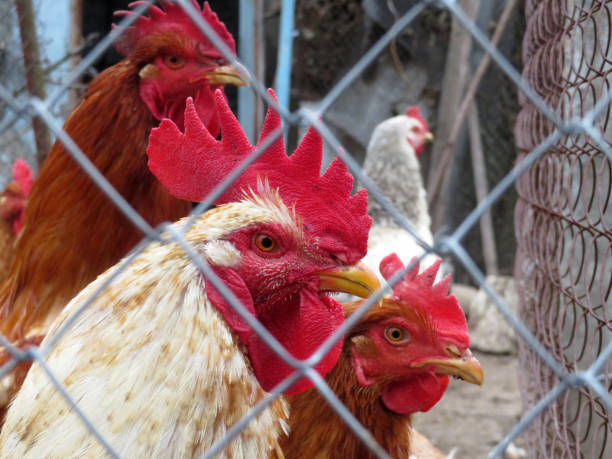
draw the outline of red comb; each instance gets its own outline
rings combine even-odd
[[[422,116],[420,112],[419,106],[415,105],[409,107],[406,111],[406,116],[419,120],[425,129],[425,130],[429,130],[427,122]]]
[[[418,258],[414,257],[409,264],[416,264],[393,288],[392,297],[412,306],[422,305],[434,317],[436,328],[442,335],[452,336],[467,347],[469,346],[469,337],[465,315],[454,295],[449,295],[450,275],[446,276],[434,285],[435,278],[441,263],[439,259],[419,274],[419,267]],[[392,253],[381,260],[380,271],[384,278],[388,280],[397,272],[404,269],[404,265],[396,254]]]
[[[22,159],[17,159],[14,164],[12,170],[13,179],[19,184],[22,190],[24,196],[27,197],[32,186],[33,182],[33,174],[30,168],[26,162]]]
[[[285,206],[294,207],[304,224],[304,230],[320,236],[319,245],[323,248],[346,255],[342,262],[351,263],[365,255],[371,219],[366,213],[367,205],[367,193],[363,189],[351,197],[353,179],[344,164],[337,157],[321,177],[320,172],[322,156],[322,140],[314,129],[310,128],[294,153],[290,157],[286,154],[281,134],[214,203],[219,204],[241,200],[249,189],[256,190],[259,181],[266,179],[271,188],[278,189]],[[149,158],[149,168],[172,195],[186,200],[201,201],[213,190],[218,183],[251,154],[256,147],[251,145],[237,120],[231,111],[221,90],[216,90],[215,97],[221,127],[222,139],[217,141],[200,121],[192,101],[188,99],[185,114],[185,134],[181,133],[172,120],[164,119],[159,127],[152,130],[147,151]],[[281,125],[278,113],[269,107],[262,129],[258,145]],[[268,90],[269,95],[276,100],[275,92]]]
[[[195,42],[210,43],[206,36],[179,5],[166,1],[161,1],[161,7],[151,6],[148,11],[148,16],[140,16],[118,39],[114,45],[119,53],[126,56],[134,49],[142,37],[161,32],[167,32],[190,36]],[[195,0],[191,0],[192,5],[200,11],[203,18],[235,54],[235,41],[224,25],[206,2],[201,10]],[[136,14],[132,11],[124,10],[114,12],[114,16],[123,17]],[[147,3],[143,0],[139,0],[128,4],[129,8],[134,8]]]

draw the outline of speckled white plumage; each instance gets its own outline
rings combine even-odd
[[[430,227],[431,223],[419,162],[410,141],[414,144],[419,139],[412,139],[414,127],[421,122],[417,119],[403,114],[388,119],[377,125],[369,142],[363,168],[367,176],[376,183],[381,190],[407,219],[412,223],[418,235],[428,244],[433,244],[433,238]],[[391,216],[372,196],[368,205],[368,213],[373,219],[368,242],[368,252],[363,262],[370,267],[377,270],[381,260],[387,255],[394,252],[407,263],[412,257],[423,254],[424,250],[411,235],[399,226]],[[437,257],[428,255],[421,264],[423,268],[430,265]]]
[[[48,354],[48,365],[88,417],[115,449],[124,457],[198,457],[205,451],[265,395],[251,369],[243,347],[214,306],[207,300],[202,276],[176,243],[153,243],[129,265],[82,314]],[[106,452],[55,390],[42,369],[34,364],[8,413],[0,438],[0,457],[102,457]],[[226,243],[210,243],[233,229],[255,222],[293,222],[293,215],[274,195],[227,205],[207,212],[186,232],[186,238],[213,264],[229,265],[239,261],[239,255]],[[286,429],[287,406],[283,399],[277,399],[226,446],[224,457],[262,457],[275,454],[278,436]],[[66,321],[117,268],[113,267],[84,289],[63,311],[51,329],[50,336]]]

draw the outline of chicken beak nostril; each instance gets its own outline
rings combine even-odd
[[[460,350],[459,350],[457,346],[451,344],[445,346],[445,350],[448,355],[452,357],[462,358],[463,354]]]
[[[338,265],[342,267],[346,266],[350,265],[349,264],[345,256],[341,254],[331,254],[331,259]]]

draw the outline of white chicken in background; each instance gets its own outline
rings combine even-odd
[[[433,244],[433,238],[430,227],[431,222],[419,162],[417,157],[422,151],[426,142],[431,141],[433,137],[425,120],[421,115],[418,106],[410,106],[405,114],[390,118],[377,125],[369,142],[363,166],[363,170],[366,174],[390,200],[405,218],[411,222],[420,238],[428,244]],[[373,196],[368,203],[368,214],[374,219],[369,236],[367,256],[362,261],[376,273],[381,260],[391,252],[396,252],[402,260],[406,261],[423,254],[424,250],[410,233],[401,227]],[[431,265],[437,256],[428,254],[420,264],[423,269]]]

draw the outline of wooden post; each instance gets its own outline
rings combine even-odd
[[[70,6],[69,4],[70,14],[69,45],[69,51],[72,55],[70,63],[72,69],[76,68],[81,60],[81,54],[75,52],[83,47],[83,0],[70,0]],[[81,98],[83,91],[77,87],[72,87],[69,92],[69,97],[70,109],[74,108]]]
[[[473,101],[468,110],[469,132],[472,164],[476,196],[478,204],[484,200],[488,193],[488,187],[486,173],[486,168],[481,138],[477,106]],[[495,237],[490,210],[482,215],[479,222],[481,234],[484,260],[487,275],[498,275],[498,269]]]
[[[465,29],[457,19],[453,17],[440,100],[438,106],[438,110],[436,140],[433,147],[427,184],[428,195],[430,199],[430,213],[432,217],[432,231],[436,232],[442,223],[447,205],[448,188],[452,155],[452,148],[449,144],[451,128],[463,95],[470,66],[469,60],[472,42],[471,34]],[[480,0],[460,0],[461,6],[469,17],[475,19]],[[451,147],[451,154],[444,158],[444,151]]]
[[[39,50],[39,44],[36,32],[34,12],[31,0],[15,0],[16,7],[19,23],[20,34],[22,46],[27,86],[28,91],[30,95],[42,99],[46,97],[45,90],[44,73],[41,66]],[[32,122],[37,152],[36,154],[38,165],[42,164],[51,147],[51,138],[47,127],[39,117],[33,117]]]

